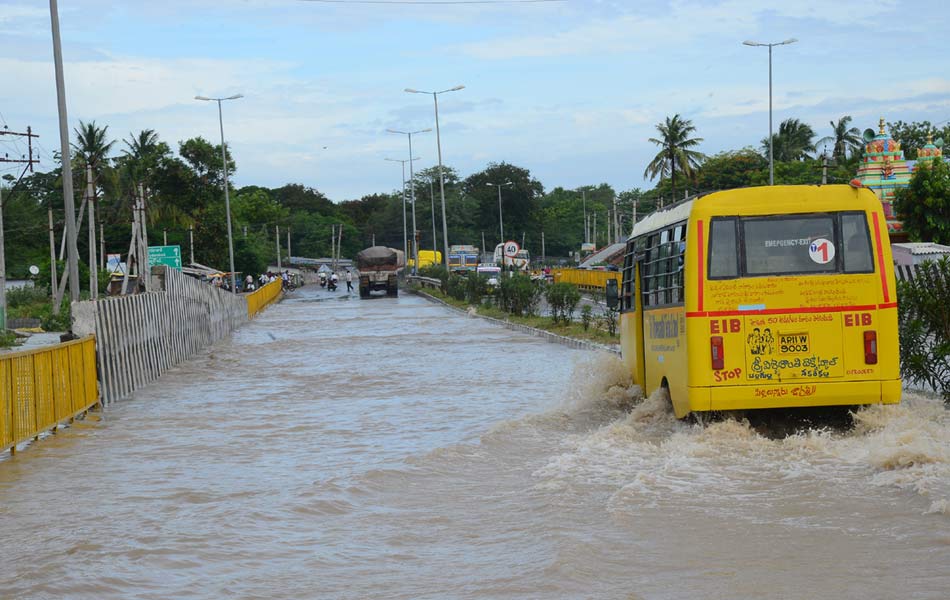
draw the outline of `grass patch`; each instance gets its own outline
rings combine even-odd
[[[479,315],[519,324],[546,331],[565,337],[607,345],[615,345],[619,343],[619,337],[610,335],[607,331],[593,325],[585,330],[583,323],[574,321],[567,323],[559,322],[555,323],[552,317],[535,315],[527,316],[515,316],[491,304],[482,304],[474,308]],[[473,307],[468,302],[455,299],[439,290],[415,287],[415,290],[423,292],[436,298],[451,306],[465,310]]]
[[[18,345],[18,337],[11,331],[8,330],[4,331],[0,331],[0,347],[7,348],[12,347]]]
[[[33,318],[41,320],[41,327],[47,331],[64,331],[69,329],[71,323],[70,316],[70,303],[68,297],[63,298],[59,315],[54,315],[52,311],[52,303],[47,287],[26,287],[10,290],[7,294],[7,319],[20,318]]]

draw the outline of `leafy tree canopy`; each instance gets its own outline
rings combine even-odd
[[[950,166],[941,158],[936,158],[929,167],[921,167],[916,170],[911,180],[910,186],[897,191],[894,207],[898,217],[903,223],[903,227],[913,241],[927,241],[950,245]]]

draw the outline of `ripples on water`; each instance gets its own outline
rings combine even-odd
[[[568,349],[467,318],[411,297],[367,301],[305,288],[205,355],[109,410],[101,423],[85,423],[0,463],[0,529],[13,544],[0,563],[0,597],[219,598],[743,598],[945,598],[950,585],[945,558],[950,547],[950,423],[940,402],[909,393],[898,407],[869,407],[856,412],[853,428],[804,428],[786,437],[735,414],[703,426],[674,419],[666,399],[655,393],[644,400],[615,357]]]

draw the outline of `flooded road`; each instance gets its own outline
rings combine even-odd
[[[857,414],[854,431],[810,430],[773,440],[740,419],[702,426],[676,421],[661,398],[638,399],[614,356],[562,347],[457,314],[413,296],[368,300],[305,287],[202,356],[107,410],[100,421],[85,422],[0,461],[0,527],[7,546],[0,561],[0,598],[619,598],[950,598],[950,418],[940,402],[909,394],[899,407],[872,407]]]

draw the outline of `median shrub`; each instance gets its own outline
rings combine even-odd
[[[581,310],[581,320],[584,331],[588,331],[593,321],[593,311],[591,305],[585,304]]]
[[[938,262],[926,262],[918,266],[913,280],[898,282],[898,313],[900,336],[901,375],[904,379],[917,384],[923,384],[940,393],[946,402],[950,403],[950,308],[950,259],[945,257]]]
[[[580,292],[578,291],[577,287],[569,283],[561,282],[547,286],[544,294],[552,313],[552,318],[555,323],[562,322],[565,324],[571,322],[574,311],[581,298]]]
[[[471,304],[475,305],[479,304],[488,293],[488,286],[487,279],[474,273],[470,273],[465,279],[465,293],[467,301]]]
[[[441,280],[442,289],[447,291],[447,286],[449,278],[449,272],[442,264],[432,264],[421,268],[418,270],[418,274],[424,277],[428,277]]]
[[[459,301],[464,301],[466,298],[467,287],[465,278],[456,275],[452,275],[448,277],[447,281],[444,285],[445,292],[451,297]]]
[[[502,309],[517,316],[534,315],[541,297],[541,288],[526,275],[516,275],[512,277],[502,277],[499,290],[499,297]]]

